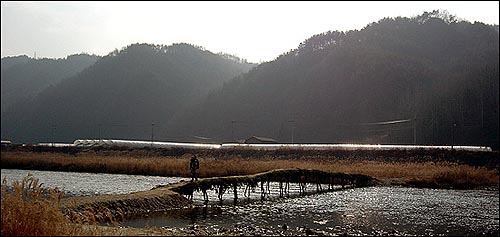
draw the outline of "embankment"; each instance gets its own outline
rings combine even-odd
[[[144,214],[145,213],[185,207],[192,203],[192,202],[180,194],[172,191],[170,187],[163,187],[155,189],[128,194],[114,195],[104,195],[80,197],[74,197],[61,200],[61,209],[65,215],[75,222],[100,222],[119,221],[127,216]]]

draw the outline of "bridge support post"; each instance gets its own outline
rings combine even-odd
[[[221,184],[219,187],[218,197],[219,199],[219,203],[222,204],[222,197],[225,191],[225,186],[224,188]]]
[[[260,182],[261,186],[261,200],[264,200],[265,198],[264,182],[264,181],[261,180]]]
[[[319,183],[316,183],[317,192],[323,191],[322,190],[322,188],[321,183],[317,182]]]
[[[279,183],[280,195],[280,197],[283,197],[283,183],[281,180]]]
[[[234,202],[236,203],[238,198],[237,191],[237,183],[233,183],[233,187],[234,197]]]
[[[207,189],[202,189],[202,190],[204,201],[205,206],[208,202],[208,196],[206,190]]]
[[[245,185],[244,196],[251,197],[250,191],[255,193],[260,183],[261,201],[270,197],[271,193],[270,182],[277,182],[279,186],[279,197],[281,198],[285,196],[290,197],[290,183],[297,183],[299,190],[299,195],[303,196],[307,194],[307,184],[316,185],[316,192],[323,192],[327,191],[322,184],[328,184],[328,191],[350,188],[354,188],[370,184],[371,177],[363,175],[354,175],[339,173],[325,173],[324,171],[312,170],[291,169],[286,171],[280,170],[250,176],[246,179],[229,177],[225,177],[213,180],[208,179],[204,179],[198,182],[192,182],[175,187],[171,189],[185,196],[190,200],[193,200],[193,191],[202,191],[205,205],[210,201],[206,190],[214,190],[218,195],[219,203],[223,203],[223,194],[233,188],[234,202],[237,203],[238,197],[238,185]]]
[[[290,177],[288,177],[288,181],[287,179],[285,186],[285,191],[287,195],[288,198],[289,194],[289,185]]]
[[[267,189],[267,195],[269,198],[270,192],[270,182],[271,181],[267,180],[267,185],[266,183]]]
[[[250,190],[250,185],[248,184],[246,184],[244,192],[244,197],[247,197],[247,190],[248,192],[248,198],[250,196],[250,192],[249,188]]]

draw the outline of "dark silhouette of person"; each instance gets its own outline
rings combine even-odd
[[[199,169],[199,162],[196,156],[197,155],[193,155],[190,161],[190,168],[192,179],[191,181],[196,180],[197,180],[196,170]]]

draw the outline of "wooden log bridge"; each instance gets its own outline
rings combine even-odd
[[[238,199],[237,187],[244,187],[244,196],[248,196],[258,188],[262,199],[268,198],[270,193],[270,182],[278,182],[280,197],[289,196],[291,184],[297,185],[300,195],[306,194],[306,184],[316,184],[316,192],[324,192],[346,188],[364,187],[375,184],[376,180],[367,175],[335,173],[316,170],[300,169],[279,169],[251,175],[205,178],[201,178],[195,182],[185,181],[167,185],[161,185],[149,190],[136,192],[128,194],[110,194],[94,196],[76,197],[61,200],[61,208],[64,214],[73,220],[86,218],[87,213],[93,213],[100,216],[99,221],[107,221],[106,217],[101,213],[107,213],[117,220],[126,216],[159,211],[174,208],[186,207],[192,205],[193,192],[202,192],[205,203],[208,203],[208,190],[215,190],[220,203],[225,192],[232,189],[235,203]],[[325,184],[329,187],[322,189]],[[92,214],[88,216],[95,218]]]
[[[229,190],[232,190],[235,203],[238,199],[238,187],[245,187],[244,192],[245,197],[250,196],[250,192],[254,192],[259,188],[262,201],[270,195],[270,183],[274,182],[278,183],[279,197],[289,196],[290,192],[290,184],[298,185],[299,195],[306,194],[306,188],[307,184],[315,184],[317,192],[323,192],[347,188],[364,187],[373,185],[375,181],[372,177],[359,174],[355,174],[335,173],[317,170],[303,169],[279,169],[270,171],[251,175],[205,178],[189,182],[183,182],[171,185],[170,190],[186,196],[192,201],[194,192],[201,192],[205,203],[208,203],[208,190],[215,190],[219,200],[222,204],[223,195]],[[327,185],[324,190],[322,185]]]

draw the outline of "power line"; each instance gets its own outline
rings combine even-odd
[[[361,132],[369,133],[372,132],[379,132],[392,131],[409,130],[414,128],[412,125],[411,127],[395,128],[387,129],[389,128],[376,129],[362,130]]]
[[[365,123],[361,123],[358,125],[381,125],[396,124],[409,122],[415,119],[405,119],[403,120],[397,120],[385,121],[379,122]]]

